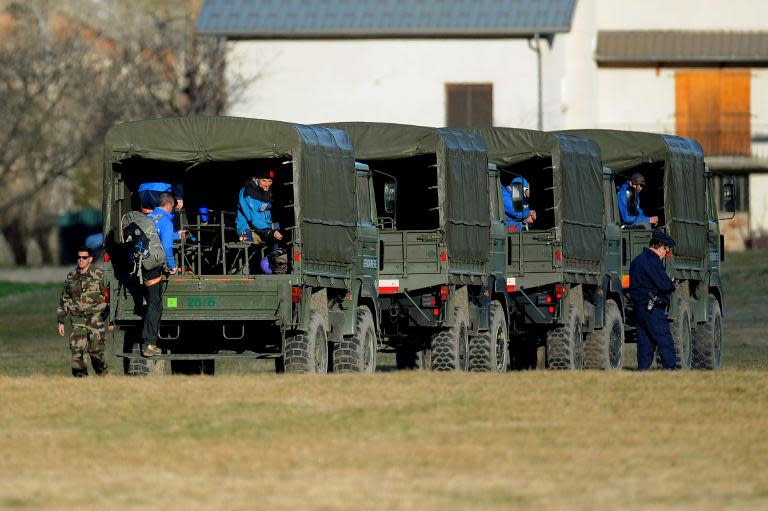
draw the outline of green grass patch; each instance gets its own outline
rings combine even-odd
[[[13,295],[25,293],[32,291],[36,291],[52,289],[61,289],[63,284],[59,284],[49,283],[34,283],[14,282],[0,281],[0,299]]]

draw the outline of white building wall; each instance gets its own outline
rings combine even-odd
[[[446,120],[445,83],[493,83],[493,112],[495,125],[535,128],[537,123],[537,75],[535,54],[524,40],[352,40],[345,41],[231,41],[228,68],[230,77],[257,77],[254,82],[230,108],[230,115],[286,120],[304,123],[315,123],[343,120],[390,122],[442,126]],[[552,69],[553,63],[561,65],[565,57],[549,59],[545,54],[547,83],[544,114],[553,125],[560,116],[560,97],[562,70]],[[551,53],[544,41],[544,53]]]

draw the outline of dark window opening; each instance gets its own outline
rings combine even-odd
[[[187,230],[188,235],[183,242],[177,240],[174,252],[179,266],[188,274],[212,275],[261,273],[259,266],[261,257],[276,248],[273,243],[247,244],[240,243],[236,222],[240,191],[251,177],[261,171],[273,173],[271,219],[273,224],[278,224],[283,238],[277,246],[288,251],[293,239],[295,226],[292,165],[284,164],[288,159],[261,159],[233,162],[208,162],[193,166],[185,163],[162,162],[135,158],[114,167],[124,181],[124,198],[113,205],[114,228],[120,229],[119,223],[122,215],[131,210],[141,210],[138,188],[143,182],[163,182],[183,185],[184,208],[174,216],[175,228]],[[204,219],[206,208],[208,219]]]
[[[374,160],[365,161],[374,172],[373,177],[374,190],[379,226],[384,229],[411,230],[429,230],[438,229],[440,224],[440,213],[438,209],[437,172],[435,155],[430,155],[394,160]],[[396,207],[393,213],[386,212],[384,200],[385,183],[392,181],[392,177],[396,179],[397,185]],[[383,175],[380,171],[389,175]]]
[[[501,169],[501,185],[507,187],[517,177],[522,177],[528,182],[530,193],[528,199],[528,208],[536,213],[536,218],[529,226],[529,230],[546,230],[555,227],[553,172],[551,158],[536,157],[505,168]]]
[[[645,184],[639,194],[639,203],[644,215],[649,217],[658,216],[658,222],[657,226],[661,227],[666,224],[666,217],[664,207],[664,163],[652,162],[642,164],[615,175],[616,192],[618,195],[618,188],[630,179],[633,174],[638,173],[642,174],[645,179]],[[627,224],[622,221],[621,224]]]
[[[458,128],[488,127],[493,125],[493,84],[446,84],[446,126]]]

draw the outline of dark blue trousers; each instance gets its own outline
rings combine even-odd
[[[654,350],[658,349],[663,369],[674,369],[676,365],[676,356],[674,342],[666,315],[662,307],[656,307],[649,313],[642,303],[643,307],[635,307],[637,339],[637,352],[638,370],[644,370],[649,369],[654,359]]]

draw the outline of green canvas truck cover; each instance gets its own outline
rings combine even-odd
[[[473,130],[483,136],[490,162],[502,168],[537,157],[551,157],[553,166],[554,206],[556,226],[560,227],[564,255],[575,259],[602,260],[604,216],[602,194],[602,166],[600,152],[596,144],[583,137],[555,134],[523,129],[493,127]],[[541,172],[551,171],[546,169]]]
[[[657,162],[664,164],[664,206],[670,235],[676,240],[675,255],[687,258],[700,259],[706,254],[707,240],[707,217],[703,151],[700,145],[694,140],[676,136],[648,133],[610,130],[574,130],[565,133],[587,136],[599,145],[603,159],[603,164],[611,168],[614,173],[623,174],[640,164]]]
[[[138,121],[115,126],[107,132],[105,144],[104,201],[105,225],[112,225],[111,212],[113,173],[121,170],[117,164],[132,158],[137,158],[194,164],[219,161],[235,161],[265,158],[289,158],[293,160],[294,197],[299,197],[294,206],[297,225],[297,239],[303,244],[302,256],[305,260],[322,262],[351,263],[355,260],[356,202],[353,153],[349,138],[339,130],[267,120],[221,117],[190,117]]]
[[[457,262],[485,263],[489,257],[490,229],[490,202],[487,186],[487,159],[482,139],[478,135],[461,130],[381,123],[344,122],[327,125],[347,132],[351,139],[356,159],[361,160],[392,160],[424,155],[436,155],[438,171],[438,196],[441,227],[445,230],[448,255]]]

